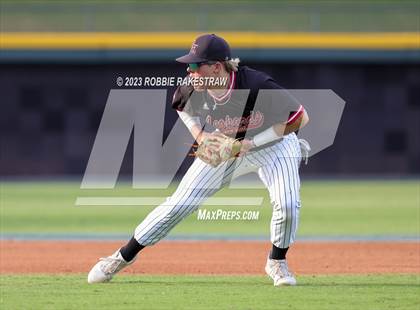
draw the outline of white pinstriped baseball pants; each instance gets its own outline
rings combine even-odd
[[[256,152],[249,153],[245,156],[229,161],[214,168],[197,158],[188,170],[173,195],[167,198],[165,202],[154,209],[136,228],[134,236],[139,243],[145,246],[153,245],[167,235],[171,229],[183,219],[198,209],[201,203],[207,198],[211,196],[231,180],[241,175],[253,172],[257,173],[269,192],[273,210],[270,228],[270,240],[276,247],[285,248],[294,242],[299,219],[300,197],[299,193],[300,187],[299,168],[301,157],[299,142],[295,134],[291,133],[274,145]]]

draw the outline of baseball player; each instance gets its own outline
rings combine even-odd
[[[277,286],[296,284],[296,279],[290,271],[286,261],[286,254],[290,246],[294,241],[298,224],[300,203],[300,189],[299,168],[302,157],[301,144],[295,133],[309,121],[304,107],[285,91],[269,75],[244,66],[239,66],[239,59],[232,59],[229,45],[224,39],[213,34],[204,34],[195,40],[188,54],[175,60],[188,65],[187,71],[190,78],[221,78],[226,83],[211,86],[201,83],[178,87],[173,98],[173,106],[199,145],[198,156],[186,173],[173,195],[167,198],[165,202],[153,210],[137,227],[132,238],[122,247],[109,257],[103,258],[92,268],[88,276],[88,283],[108,282],[116,273],[134,262],[139,252],[144,248],[152,245],[163,239],[176,224],[199,208],[201,203],[235,178],[241,175],[252,172],[257,173],[269,192],[273,210],[270,228],[272,248],[267,259],[265,270]]]

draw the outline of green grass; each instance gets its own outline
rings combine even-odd
[[[300,309],[304,310],[325,309],[344,310],[355,309],[393,309],[419,309],[420,277],[416,275],[303,276],[298,278],[299,286],[275,288],[266,277],[256,276],[241,277],[237,276],[119,276],[111,283],[96,285],[87,285],[84,275],[58,275],[50,276],[38,275],[0,276],[0,286],[1,290],[0,308],[5,309]]]
[[[301,189],[302,203],[299,236],[419,236],[420,232],[420,181],[338,181],[332,182],[312,181],[303,183]],[[1,184],[0,206],[1,233],[116,233],[129,235],[137,225],[153,207],[134,206],[78,207],[74,205],[77,196],[138,196],[142,197],[157,195],[162,197],[170,195],[174,189],[163,190],[136,190],[125,184],[119,186],[114,190],[80,190],[77,182],[10,182]],[[172,231],[172,235],[186,234],[205,235],[219,234],[242,235],[268,235],[271,210],[267,193],[264,189],[242,190],[222,190],[217,196],[259,196],[264,197],[264,206],[248,207],[202,207],[207,209],[240,210],[260,210],[259,220],[247,221],[199,221],[195,212]]]

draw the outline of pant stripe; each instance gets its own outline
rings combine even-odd
[[[205,199],[210,196],[212,191],[216,192],[223,187],[223,180],[222,180],[219,188],[211,188],[216,185],[219,180],[223,175],[217,175],[214,180],[210,181],[211,177],[208,181],[209,184],[208,189],[203,187],[203,193],[201,193],[201,189],[195,196],[193,191],[188,199],[194,199],[196,197],[203,197],[204,199],[200,199],[200,201],[193,201],[193,203],[186,203],[179,205],[178,203],[177,205],[180,210],[180,212],[175,215],[170,223],[169,228],[174,226],[200,206],[200,203]],[[234,170],[235,169],[231,169],[234,164],[236,162],[232,162],[225,170],[225,165],[221,166],[221,172],[225,175],[231,175]],[[164,227],[161,227],[162,229],[158,227],[156,231],[156,239],[160,240],[164,236],[169,232],[167,228],[163,233],[162,231]],[[182,210],[184,206],[186,210]],[[182,199],[177,201],[182,201]]]
[[[182,197],[175,199],[181,201],[185,196],[189,194],[189,190],[192,188],[191,183],[199,181],[199,185],[203,180],[205,181],[208,177],[208,173],[201,173],[205,170],[210,168],[203,163],[201,169],[193,170],[196,168],[193,163],[194,169],[190,168],[193,174],[187,178],[184,177],[183,180],[189,181],[183,186],[178,187],[182,190],[177,190],[171,197],[166,200],[164,204],[157,208],[161,208],[160,212],[152,219],[146,218],[143,222],[150,223],[145,227],[136,231],[136,235],[144,234],[138,239],[139,243],[145,245],[150,244],[149,235],[153,234],[156,226],[161,226],[163,229],[165,224],[160,223],[161,219],[165,214],[170,213],[180,205],[174,204],[171,208],[169,204],[168,204],[178,196]],[[198,186],[194,189],[200,191],[200,188]],[[197,165],[202,162],[197,161]],[[191,195],[190,197],[196,198]],[[145,234],[143,232],[146,230]]]
[[[204,176],[198,180],[197,185],[191,193],[190,191],[192,182],[189,182],[190,187],[180,187],[180,191],[175,193],[169,200],[183,202],[183,204],[175,203],[169,211],[168,206],[164,206],[159,214],[154,219],[154,224],[149,229],[138,241],[143,245],[153,243],[159,240],[169,232],[169,230],[192,211],[191,209],[198,208],[201,201],[206,198],[213,191],[219,190],[223,185],[221,183],[219,188],[211,188],[219,182],[224,173],[233,166],[235,162],[233,161],[226,169],[226,165],[219,166],[217,171],[213,174],[205,173],[201,173],[206,169],[215,169],[201,162],[203,167],[198,174],[198,176]],[[155,221],[155,219],[159,219],[166,214],[171,213],[175,208],[179,209],[170,220],[170,222],[161,223],[160,221]],[[145,230],[143,229],[135,234],[138,235]],[[191,179],[197,181],[197,177]],[[154,234],[154,238],[150,236]],[[229,174],[233,172],[230,170]]]
[[[273,211],[272,222],[277,211],[276,209],[276,203],[281,209],[282,203],[281,188],[275,181],[277,175],[277,180],[280,176],[279,169],[282,169],[281,165],[276,165],[275,160],[267,150],[264,150],[267,155],[263,158],[267,160],[266,161],[265,169],[266,173],[269,177],[268,189],[270,193],[270,198],[273,205]],[[282,223],[274,223],[276,224],[271,223],[270,228],[272,237],[280,235],[276,232],[278,231],[280,232],[282,228]],[[271,158],[268,162],[266,157]]]
[[[299,167],[300,155],[295,153],[294,150],[299,150],[300,146],[298,145],[290,145],[290,147],[286,150],[291,159],[290,164],[292,167],[293,192],[292,190],[293,196],[293,203],[297,204],[299,203],[299,193],[300,187],[299,189],[298,171]],[[298,216],[298,205],[292,208],[293,212],[294,210],[294,214],[292,218],[292,223],[291,232],[294,234],[288,239],[292,242],[294,241],[297,228]],[[296,144],[296,141],[293,140],[294,144]]]
[[[282,235],[282,231],[277,232],[279,236],[283,235],[282,244],[282,248],[286,248],[286,243],[288,224],[288,218],[290,218],[288,207],[287,207],[289,202],[288,199],[286,189],[286,175],[288,175],[288,171],[287,164],[282,164],[285,162],[284,157],[279,160],[276,153],[275,165],[280,167],[281,172],[281,176],[277,175],[277,178],[274,178],[276,187],[280,188],[279,194],[282,198],[279,205],[280,209],[284,212],[284,232]]]
[[[287,144],[285,145],[284,152],[282,150],[282,156],[287,156],[286,165],[288,168],[288,182],[286,188],[289,188],[290,198],[291,199],[287,205],[292,213],[289,221],[287,221],[289,227],[286,231],[284,242],[288,244],[294,241],[297,225],[298,216],[297,214],[298,210],[297,210],[299,198],[299,184],[297,179],[298,175],[298,164],[300,160],[300,147],[297,140],[289,140]],[[298,150],[297,154],[293,150]]]
[[[284,236],[282,241],[283,243],[283,248],[288,247],[288,243],[290,239],[292,225],[291,221],[293,218],[293,207],[289,208],[293,202],[292,191],[290,191],[291,182],[290,178],[291,170],[288,163],[289,161],[282,149],[283,148],[278,148],[281,155],[281,160],[278,160],[278,162],[284,162],[284,170],[282,169],[283,172],[282,179],[278,179],[277,182],[281,182],[283,186],[283,191],[285,199],[285,204],[283,207],[285,214],[286,221],[285,222],[285,231]],[[284,149],[287,149],[288,144],[286,144]],[[284,172],[286,172],[287,178],[285,177]],[[292,214],[288,215],[289,211]],[[280,181],[283,180],[283,182]]]
[[[151,226],[155,226],[158,221],[158,220],[163,214],[167,212],[164,207],[166,207],[165,203],[168,201],[166,200],[163,204],[152,211],[143,221],[137,228],[136,231],[136,236],[142,234],[144,230],[148,229]],[[182,179],[186,181],[190,181],[189,184],[191,184],[201,173],[206,167],[207,166],[203,166],[201,170],[194,171],[192,170],[193,174],[190,179],[188,178],[187,178]],[[139,242],[143,240],[143,237],[142,239],[136,238]],[[173,208],[177,207],[174,204]],[[144,225],[144,227],[140,226]],[[206,176],[205,174],[204,177]]]

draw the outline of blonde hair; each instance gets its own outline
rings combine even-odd
[[[233,58],[229,60],[223,62],[225,68],[228,73],[233,72],[231,71],[237,72],[238,70],[240,59],[238,58]]]

